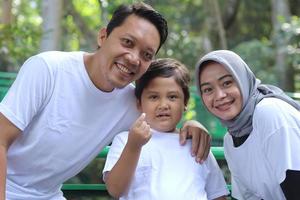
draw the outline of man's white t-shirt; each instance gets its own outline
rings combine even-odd
[[[138,116],[134,94],[134,85],[129,85],[122,89],[115,89],[110,93],[103,92],[96,88],[90,79],[84,65],[83,58],[84,52],[47,52],[34,56],[27,60],[21,68],[17,78],[0,105],[0,112],[22,131],[20,135],[10,147],[7,153],[7,166],[6,195],[8,200],[19,199],[42,200],[56,199],[64,199],[60,190],[62,183],[82,170],[105,146],[111,142],[115,134],[128,129]]]
[[[234,147],[232,137],[227,133],[224,138],[224,149],[225,155],[232,177],[232,196],[238,199],[264,200],[279,199],[286,199],[281,189],[280,185],[284,180],[286,176],[286,170],[300,170],[300,112],[287,103],[279,99],[273,98],[265,98],[256,106],[253,117],[253,130],[245,142],[240,147]]]
[[[213,199],[228,194],[225,181],[222,173],[215,159],[211,152],[203,165],[196,163],[195,158],[191,156],[191,142],[189,139],[186,145],[181,146],[179,142],[179,134],[173,133],[163,133],[153,130],[152,131],[152,136],[148,143],[143,146],[133,180],[128,193],[119,199],[122,200],[160,200],[164,199],[181,200],[185,199],[192,200],[196,200]],[[103,172],[104,178],[105,180],[105,173],[111,170],[119,158],[127,141],[128,136],[128,132],[122,132],[115,137],[109,151]]]

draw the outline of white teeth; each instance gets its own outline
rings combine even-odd
[[[122,71],[126,73],[130,73],[130,71],[125,67],[119,64],[117,64],[118,68]]]

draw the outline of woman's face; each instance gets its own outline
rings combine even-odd
[[[201,95],[204,103],[207,109],[214,115],[223,120],[230,120],[237,116],[241,112],[242,106],[242,96],[239,88],[236,82],[233,77],[220,63],[213,62],[204,66],[204,67],[199,75]]]

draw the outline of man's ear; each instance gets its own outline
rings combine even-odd
[[[99,47],[101,47],[101,46],[106,39],[107,37],[107,29],[105,28],[101,28],[98,33],[98,35],[97,42]]]

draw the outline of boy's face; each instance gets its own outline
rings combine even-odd
[[[146,113],[146,120],[150,127],[156,130],[163,132],[169,132],[174,131],[181,118],[185,108],[184,101],[184,94],[181,87],[177,84],[173,77],[167,78],[161,77],[157,77],[150,81],[148,87],[144,88],[142,93],[141,100],[137,102],[138,109],[142,112]]]
[[[106,29],[102,29],[99,33],[98,44],[100,48],[96,55],[98,58],[98,70],[101,75],[98,75],[98,81],[102,87],[105,86],[105,90],[111,90],[115,88],[122,88],[141,77],[147,70],[160,44],[160,36],[158,31],[152,23],[143,18],[134,15],[130,15],[124,20],[123,24],[113,29],[111,33],[107,37]]]

